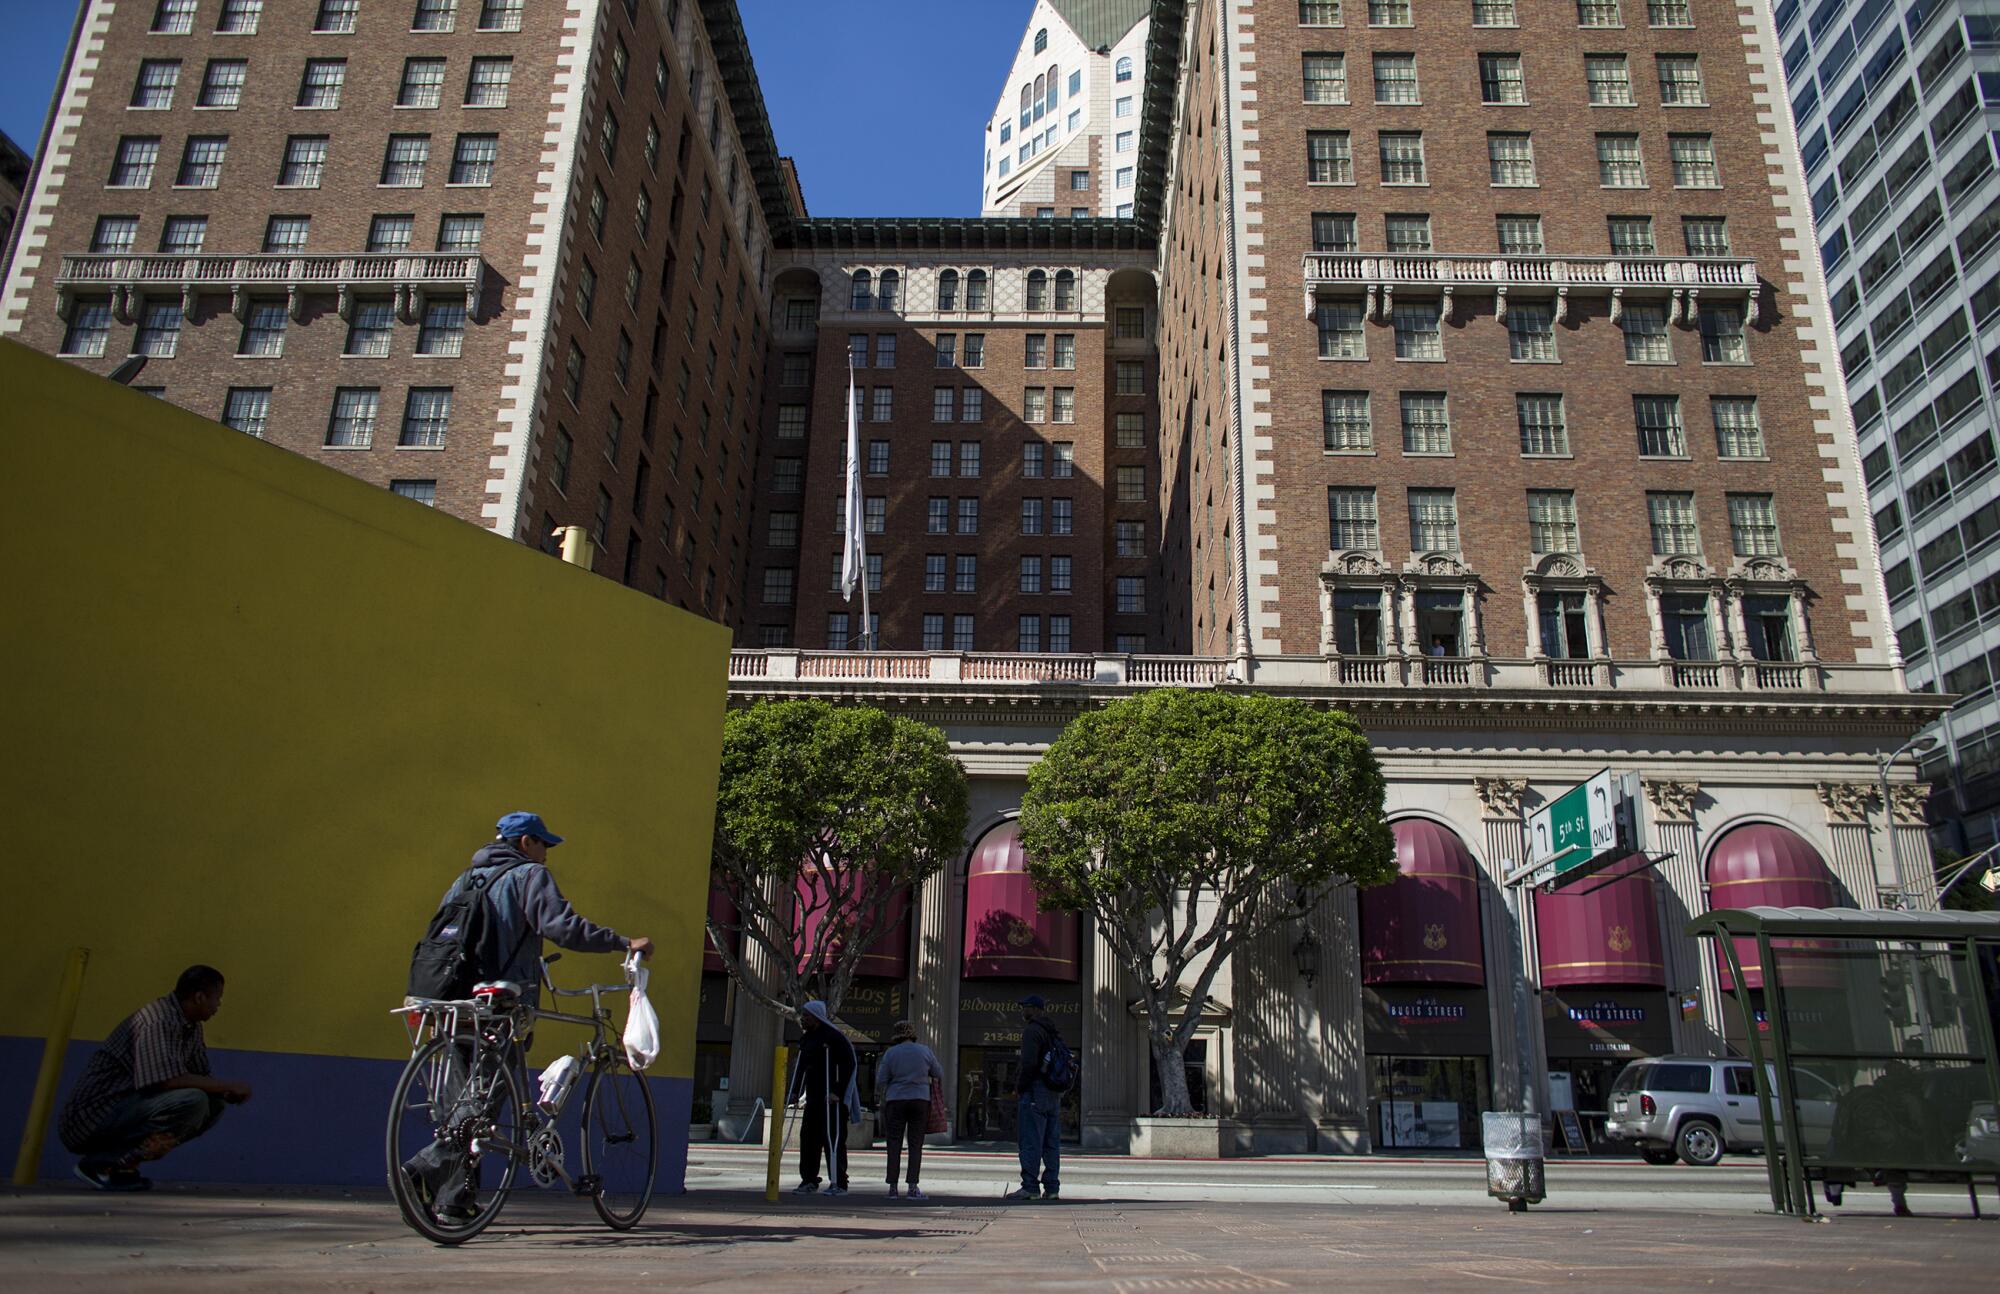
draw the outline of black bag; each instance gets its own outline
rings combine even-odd
[[[1068,1090],[1075,1082],[1076,1072],[1074,1055],[1061,1036],[1050,1029],[1050,1040],[1041,1062],[1039,1077],[1041,1082],[1052,1091],[1061,1092]]]
[[[500,957],[496,946],[502,933],[495,929],[491,891],[504,875],[525,863],[517,862],[494,869],[467,869],[466,882],[441,904],[424,937],[414,947],[407,993],[412,997],[447,1000],[467,999],[474,985],[503,971],[513,956]]]

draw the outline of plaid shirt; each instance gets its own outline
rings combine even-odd
[[[118,1025],[93,1055],[83,1075],[65,1103],[58,1120],[58,1135],[73,1152],[100,1128],[106,1117],[122,1100],[185,1074],[209,1075],[210,1071],[201,1024],[188,1020],[176,998],[171,993],[147,1004]]]

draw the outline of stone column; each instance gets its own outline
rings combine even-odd
[[[1526,851],[1520,803],[1529,786],[1526,778],[1476,777],[1475,789],[1482,803],[1482,864],[1489,875],[1480,889],[1484,936],[1484,967],[1488,993],[1492,1059],[1491,1078],[1496,1109],[1516,1109],[1525,1091],[1541,1091],[1541,1025],[1532,986],[1535,957],[1532,921],[1517,921],[1513,894],[1501,879],[1522,863]],[[1531,903],[1523,902],[1521,912],[1531,913]]]
[[[1878,838],[1872,828],[1872,815],[1879,813],[1880,793],[1875,785],[1865,782],[1819,782],[1814,787],[1825,811],[1831,851],[1829,866],[1846,892],[1846,901],[1857,907],[1888,906],[1895,884],[1886,837]]]
[[[958,1098],[958,938],[963,903],[953,902],[959,890],[953,866],[947,865],[921,885],[913,919],[909,1018],[917,1025],[919,1036],[933,1048],[945,1071],[944,1086],[948,1104],[956,1115]],[[935,1142],[950,1142],[953,1133],[929,1134]]]
[[[1890,787],[1891,816],[1901,857],[1904,877],[1908,887],[1907,906],[1919,909],[1937,909],[1935,868],[1925,814],[1929,788],[1923,783],[1892,783]]]
[[[1305,1112],[1317,1125],[1317,1149],[1328,1152],[1367,1153],[1372,1145],[1368,1108],[1370,1080],[1366,1059],[1359,956],[1358,890],[1345,884],[1326,896],[1312,914],[1312,927],[1320,942],[1320,970],[1310,994],[1312,1028],[1306,1035],[1314,1041],[1301,1058],[1300,1085],[1305,1090],[1308,1075],[1315,1080],[1316,1093],[1309,1093]]]
[[[774,1052],[783,1033],[780,1017],[757,1003],[738,986],[735,995],[735,1015],[730,1056],[730,1093],[728,1110],[732,1118],[748,1118],[760,1097],[769,1105],[776,1102],[770,1090]],[[746,937],[741,944],[745,973],[760,985],[770,985],[778,979],[773,959],[763,945]]]
[[[1243,944],[1232,957],[1233,1025],[1228,1034],[1234,1061],[1233,1119],[1246,1126],[1235,1144],[1239,1153],[1300,1153],[1313,1147],[1314,1109],[1318,1104],[1316,1040],[1318,1013],[1311,991],[1300,977],[1293,946],[1311,926],[1311,914],[1302,921],[1280,920],[1272,910],[1281,903],[1263,898],[1259,932]]]
[[[1667,985],[1673,996],[1671,1023],[1675,1050],[1704,1056],[1722,1054],[1722,999],[1717,988],[1712,955],[1705,955],[1705,944],[1683,933],[1689,919],[1707,910],[1706,890],[1700,860],[1694,808],[1701,787],[1694,781],[1648,780],[1643,783],[1650,838],[1647,842],[1652,852],[1673,854],[1656,869],[1661,941]],[[1685,1019],[1678,1002],[1684,994],[1698,999],[1698,1018]]]
[[[1084,1148],[1129,1151],[1134,1130],[1131,1122],[1140,1100],[1134,1088],[1135,1048],[1144,1051],[1130,1013],[1126,974],[1115,951],[1097,930],[1095,921],[1090,923],[1082,1029],[1082,1141]]]

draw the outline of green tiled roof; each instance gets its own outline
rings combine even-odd
[[[1077,34],[1087,48],[1097,50],[1113,45],[1130,31],[1136,24],[1147,16],[1152,0],[1050,0],[1051,6]]]

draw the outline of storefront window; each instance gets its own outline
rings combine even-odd
[[[1486,1056],[1430,1057],[1372,1055],[1372,1103],[1375,1109],[1375,1144],[1377,1149],[1426,1148],[1476,1149],[1481,1145],[1480,1114],[1492,1108]]]

